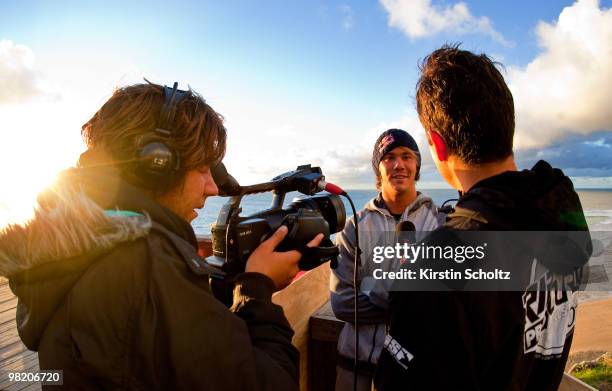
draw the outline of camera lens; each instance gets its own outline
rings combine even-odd
[[[315,211],[319,211],[329,225],[330,233],[336,233],[343,229],[346,221],[346,213],[344,205],[339,196],[328,194],[321,194],[302,198],[295,198],[290,205],[295,210],[302,208],[309,209]]]

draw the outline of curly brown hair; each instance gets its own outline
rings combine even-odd
[[[89,121],[82,126],[82,136],[89,150],[102,151],[112,159],[112,163],[120,165],[129,163],[134,157],[141,137],[151,132],[158,126],[159,115],[164,102],[164,87],[150,82],[147,79],[145,83],[118,88]],[[180,184],[188,170],[214,165],[222,159],[225,153],[227,136],[222,116],[213,110],[198,93],[189,89],[185,98],[181,100],[177,106],[172,126],[172,137],[165,143],[180,155],[180,166],[177,173],[165,189],[157,189],[156,193],[162,193]]]
[[[500,72],[496,67],[499,63],[494,62],[484,54],[477,55],[459,48],[460,43],[452,46],[446,45],[436,50],[424,59],[420,65],[421,75],[417,83],[417,93],[416,97],[417,111],[421,122],[425,129],[439,133],[446,143],[449,155],[454,154],[468,164],[480,164],[502,160],[512,154],[513,140],[515,123],[513,97]]]

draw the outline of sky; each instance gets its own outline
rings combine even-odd
[[[516,109],[515,155],[519,169],[526,169],[543,158],[570,175],[577,187],[612,187],[612,0],[549,1],[419,0],[341,1],[105,1],[6,1],[0,2],[0,170],[0,220],[13,218],[33,203],[36,192],[51,181],[58,171],[73,164],[84,148],[79,129],[111,95],[114,88],[147,80],[168,85],[178,80],[180,88],[192,87],[224,118],[229,138],[225,164],[242,185],[262,182],[302,164],[320,165],[328,180],[347,188],[374,188],[374,179],[370,163],[374,141],[382,131],[394,127],[405,129],[418,140],[423,160],[420,188],[448,187],[435,170],[414,106],[419,61],[442,44],[461,42],[464,49],[486,54],[504,65],[502,72],[512,92]]]

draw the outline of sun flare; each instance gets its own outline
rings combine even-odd
[[[58,105],[45,103],[32,103],[25,105],[14,105],[10,107],[3,107],[0,111],[0,129],[2,129],[3,141],[0,147],[0,181],[2,188],[0,195],[0,229],[9,224],[22,224],[32,217],[38,193],[53,182],[61,170],[73,165],[79,153],[83,148],[78,129],[71,131],[67,125],[63,125],[58,117],[59,111]]]

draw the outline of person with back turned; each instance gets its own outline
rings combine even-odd
[[[502,238],[514,231],[539,231],[521,238],[546,237],[547,232],[579,232],[577,243],[561,243],[571,250],[548,258],[557,248],[557,244],[527,247],[526,243],[503,241],[509,250],[526,249],[515,257],[491,249],[491,255],[479,264],[496,260],[502,269],[511,268],[524,272],[516,282],[521,289],[480,291],[463,289],[453,280],[450,291],[398,290],[410,287],[410,283],[397,283],[390,295],[388,330],[375,379],[377,390],[431,389],[481,390],[556,390],[560,383],[572,340],[577,302],[575,289],[562,289],[564,278],[578,273],[590,257],[590,238],[580,202],[570,179],[542,160],[529,170],[518,171],[513,157],[514,116],[513,97],[495,63],[483,54],[477,55],[454,46],[445,46],[429,54],[423,61],[416,96],[418,114],[426,134],[433,159],[442,177],[462,195],[442,227],[423,241],[423,248],[428,245],[444,246],[453,244],[443,240],[470,234],[463,231],[499,231]],[[452,268],[462,266],[451,261]]]
[[[210,169],[218,165],[225,153],[226,133],[221,117],[194,90],[183,91],[146,82],[118,89],[81,129],[88,150],[80,156],[78,167],[63,173],[54,187],[40,194],[34,218],[24,226],[12,226],[0,234],[0,274],[8,276],[12,290],[18,296],[17,323],[20,337],[28,348],[38,352],[41,370],[63,370],[63,384],[66,389],[143,389],[278,390],[297,389],[299,353],[291,344],[292,331],[280,307],[271,302],[272,293],[286,286],[297,272],[300,255],[297,251],[275,252],[275,248],[287,234],[287,228],[280,228],[254,251],[246,265],[246,272],[236,276],[233,305],[229,310],[211,294],[205,263],[197,256],[198,242],[190,224],[207,198],[219,193]],[[323,235],[318,235],[308,245],[317,246]]]

